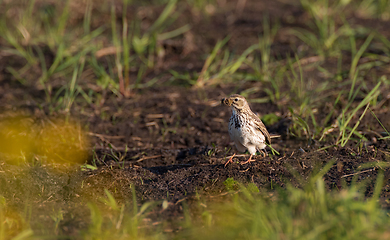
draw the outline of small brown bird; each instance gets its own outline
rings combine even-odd
[[[251,156],[256,154],[257,150],[261,150],[265,149],[267,143],[269,146],[271,143],[271,138],[265,126],[256,114],[253,113],[244,97],[238,94],[234,94],[227,98],[223,98],[220,102],[224,104],[231,107],[232,113],[229,123],[229,129],[228,129],[231,140],[234,141],[236,147],[238,151],[243,152],[248,149],[250,156],[246,162],[242,162],[241,164],[245,164],[254,161]],[[231,163],[235,154],[225,163],[225,167],[230,161]]]

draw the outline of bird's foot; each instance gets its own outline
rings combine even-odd
[[[234,153],[225,164],[224,166],[226,167],[229,163],[233,163],[233,157],[237,154],[235,153]]]
[[[254,158],[252,161],[252,154],[251,154],[248,160],[243,162],[241,162],[241,165],[247,164],[251,162],[256,161]]]

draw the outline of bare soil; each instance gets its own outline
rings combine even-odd
[[[371,196],[379,169],[375,167],[362,169],[361,165],[365,163],[389,162],[388,143],[367,132],[368,141],[362,149],[351,144],[346,147],[332,146],[334,138],[320,142],[292,136],[289,132],[290,123],[288,107],[269,102],[265,103],[250,103],[253,111],[263,115],[273,113],[281,118],[277,123],[267,126],[270,133],[281,136],[272,140],[272,145],[281,155],[274,155],[268,149],[268,157],[257,155],[254,162],[244,165],[238,163],[247,159],[249,155],[236,157],[237,162],[224,166],[226,159],[236,151],[229,138],[227,130],[230,109],[220,104],[220,98],[254,87],[261,89],[250,95],[250,99],[266,97],[262,83],[255,81],[246,81],[239,85],[226,84],[200,89],[191,88],[185,83],[169,81],[170,76],[167,71],[171,69],[178,71],[201,71],[205,58],[218,40],[231,35],[228,48],[239,53],[258,41],[258,36],[263,30],[264,14],[268,14],[272,23],[279,21],[282,27],[272,46],[272,55],[282,58],[293,54],[301,43],[298,39],[287,34],[285,30],[291,27],[307,27],[304,22],[309,18],[297,3],[288,4],[270,0],[248,0],[243,10],[237,10],[236,1],[229,1],[211,16],[203,17],[189,10],[181,17],[181,21],[191,22],[193,27],[185,38],[177,41],[168,41],[163,43],[166,53],[160,65],[145,77],[145,82],[158,75],[159,81],[154,86],[136,90],[131,98],[118,98],[108,92],[102,102],[89,106],[77,101],[71,115],[85,126],[91,139],[90,158],[85,162],[98,165],[97,170],[82,171],[78,169],[71,173],[55,177],[43,172],[41,177],[64,182],[66,187],[52,190],[69,202],[80,194],[79,186],[83,184],[83,195],[87,200],[104,195],[104,189],[108,189],[120,202],[132,201],[131,186],[135,187],[137,202],[141,204],[150,201],[168,200],[169,206],[164,211],[160,205],[149,216],[154,221],[160,220],[178,221],[183,218],[183,202],[190,204],[201,197],[222,199],[226,192],[225,179],[230,178],[245,184],[252,182],[262,191],[272,191],[277,188],[284,188],[289,182],[300,188],[303,183],[296,176],[302,177],[303,181],[330,161],[336,162],[324,178],[329,189],[340,190],[355,177],[359,181],[367,181],[366,195]],[[6,65],[19,66],[17,58],[3,55],[0,59],[0,108],[6,111],[17,109],[27,112],[36,118],[46,118],[49,113],[44,91],[35,85],[25,86],[16,81],[6,69]],[[85,222],[75,223],[75,217],[66,215],[61,227],[63,233],[73,233],[84,227]],[[356,16],[350,21],[367,27],[371,25],[380,30],[388,29],[389,21],[365,21]],[[385,168],[385,182],[381,197],[384,208],[388,208],[390,196],[389,170]],[[368,116],[361,125],[369,126],[379,132],[381,128],[375,118]],[[387,111],[377,111],[378,116],[387,127]],[[326,66],[335,71],[337,63],[327,59]],[[316,73],[307,72],[308,78],[316,78]],[[318,118],[326,116],[328,112],[318,113]],[[33,176],[40,176],[37,169]],[[80,216],[88,213],[76,212]],[[317,149],[330,146],[324,150]],[[319,110],[330,110],[324,107]]]

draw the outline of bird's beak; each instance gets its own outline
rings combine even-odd
[[[232,102],[232,100],[228,98],[223,98],[221,101],[221,103],[227,105],[227,106],[231,106]]]

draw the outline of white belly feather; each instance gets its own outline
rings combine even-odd
[[[238,151],[243,152],[247,149],[251,155],[256,153],[257,149],[263,149],[266,147],[265,140],[265,136],[254,126],[241,117],[234,114],[230,117],[229,128],[229,133],[230,137],[234,142]],[[239,124],[235,122],[239,120]],[[234,119],[238,117],[241,119]]]

